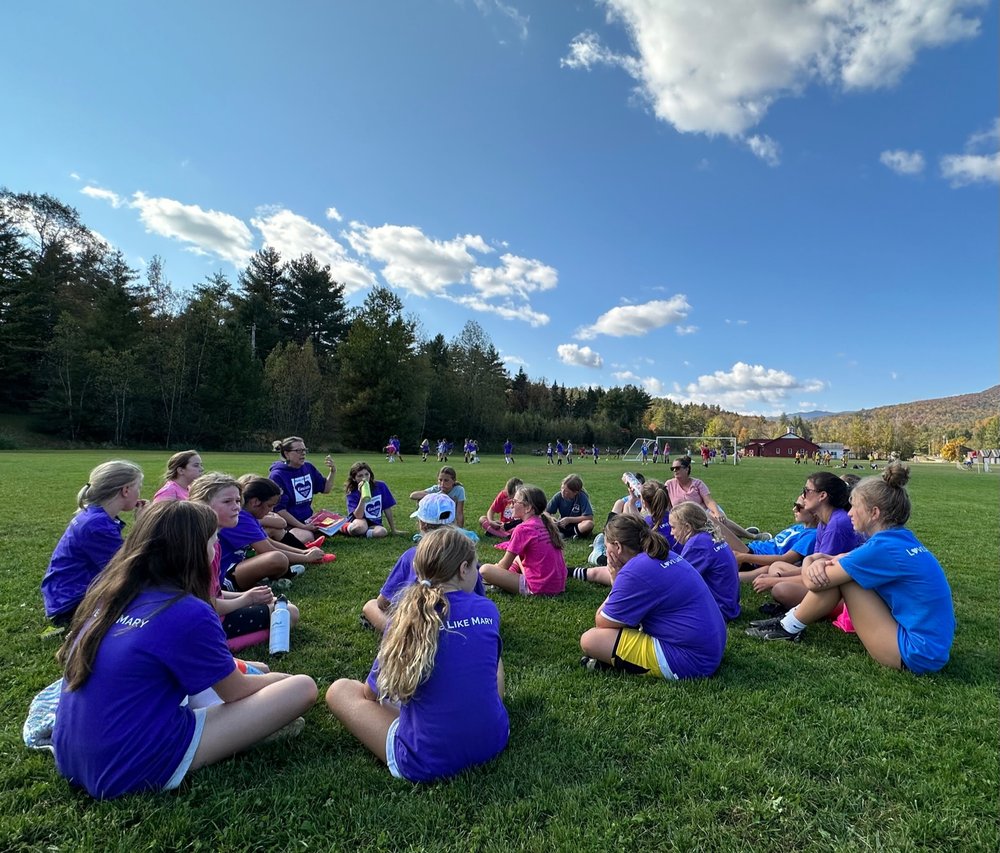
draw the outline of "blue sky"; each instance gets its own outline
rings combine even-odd
[[[333,270],[358,305],[373,282],[392,286],[427,333],[455,337],[469,318],[484,326],[511,369],[571,385],[640,383],[655,395],[763,414],[813,409],[846,410],[982,390],[998,381],[998,25],[996,0],[700,0],[531,0],[384,0],[380,2],[80,2],[53,1],[5,5],[0,181],[14,191],[48,192],[77,207],[86,223],[123,251],[137,268],[158,253],[173,284],[185,288],[219,270],[234,279],[250,254],[267,242],[289,259],[310,250]]]

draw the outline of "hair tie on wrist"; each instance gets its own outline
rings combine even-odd
[[[420,585],[426,587],[431,587],[432,585],[431,581],[427,579],[424,579],[420,581]]]

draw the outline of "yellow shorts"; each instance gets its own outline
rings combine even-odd
[[[613,651],[613,657],[639,668],[646,670],[645,674],[676,681],[676,677],[658,654],[657,643],[652,637],[636,629],[630,628],[621,629]]]

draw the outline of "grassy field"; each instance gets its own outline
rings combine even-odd
[[[49,555],[74,508],[74,496],[90,470],[109,452],[0,452],[0,575],[5,593],[0,604],[0,663],[4,676],[0,779],[0,850],[268,849],[610,850],[998,849],[998,478],[941,465],[913,466],[913,529],[945,566],[954,594],[959,627],[951,661],[941,674],[919,677],[882,670],[864,654],[859,642],[826,624],[810,628],[802,644],[765,644],[743,636],[761,598],[745,589],[744,615],[731,625],[723,667],[711,680],[677,684],[585,672],[578,667],[579,639],[604,596],[601,588],[570,580],[567,593],[556,600],[522,600],[492,592],[501,610],[511,743],[497,761],[447,782],[421,787],[395,780],[317,704],[301,737],[198,772],[177,793],[96,803],[57,776],[51,757],[24,749],[19,731],[31,696],[58,676],[53,644],[39,638],[46,625],[38,589]],[[410,545],[409,536],[379,541],[335,541],[336,563],[310,569],[291,590],[303,616],[281,669],[312,674],[322,691],[337,676],[364,677],[376,650],[376,636],[358,629],[358,609],[377,591],[397,556]],[[790,523],[792,501],[812,469],[783,461],[749,460],[741,465],[697,470],[733,519],[774,531]],[[552,493],[566,470],[522,457],[513,469],[488,456],[479,466],[456,465],[469,495],[465,513],[471,527],[512,472]],[[408,492],[434,482],[437,465],[410,457],[401,465],[367,457],[401,502],[401,527],[413,533]],[[573,465],[584,478],[600,519],[621,492],[622,462]],[[266,473],[271,456],[205,453],[206,469]],[[167,454],[127,453],[146,469],[146,496],[155,490]],[[590,545],[572,541],[565,550],[569,565],[583,564]],[[316,505],[344,510],[343,492],[322,497]],[[336,457],[341,477],[355,457]],[[492,560],[497,554],[483,541],[478,556]],[[646,475],[667,475],[665,466],[647,466]]]

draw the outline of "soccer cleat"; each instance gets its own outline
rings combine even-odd
[[[304,547],[307,549],[314,547],[322,547],[326,539],[326,535],[321,535],[312,541],[305,544]]]
[[[756,628],[769,629],[779,625],[785,613],[778,615],[774,615],[766,619],[758,620],[754,620],[749,623],[751,627]]]
[[[746,532],[753,536],[759,535],[761,531],[758,527],[754,526],[750,526],[745,528]]]
[[[298,577],[305,573],[306,569],[305,565],[301,564],[292,564],[289,568],[289,573],[293,578]]]
[[[747,635],[758,639],[796,642],[800,642],[802,632],[789,632],[781,625],[779,618],[773,619],[775,624],[768,627],[752,627],[746,630]],[[768,622],[773,620],[764,620]]]
[[[324,554],[320,562],[326,564],[324,563],[329,563],[333,562],[337,559],[336,554],[332,553]]]
[[[598,659],[584,655],[580,660],[579,665],[587,671],[603,671],[612,669],[612,666]]]
[[[769,617],[783,617],[787,611],[787,608],[783,605],[775,601],[771,601],[763,604],[758,608],[759,612]]]

